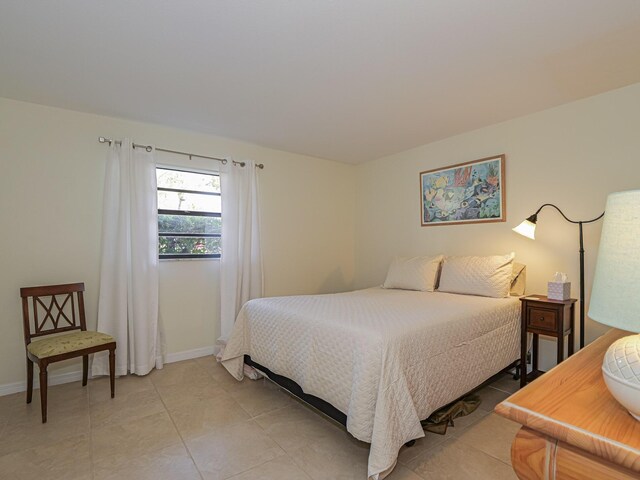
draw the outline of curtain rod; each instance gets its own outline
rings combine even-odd
[[[155,148],[158,151],[175,154],[187,156],[191,159],[194,157],[218,161],[223,164],[227,164],[227,159],[224,159],[208,156],[173,150],[160,148]],[[122,142],[118,140],[114,140],[101,136],[97,138],[100,143],[107,143],[110,145],[114,143],[120,146]],[[132,144],[134,148],[143,148],[147,151],[150,152],[153,148],[152,146],[133,143]],[[237,165],[243,167],[247,164],[244,162],[239,162],[234,160],[232,164]],[[262,169],[264,168],[264,164],[256,164],[255,167]]]

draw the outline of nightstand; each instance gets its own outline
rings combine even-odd
[[[533,333],[532,360],[532,370],[529,381],[543,373],[538,370],[538,357],[539,335],[543,335],[556,338],[557,342],[557,364],[561,363],[564,359],[564,337],[568,335],[568,357],[574,353],[574,344],[575,328],[574,324],[576,299],[570,299],[563,301],[550,300],[546,296],[538,295],[534,295],[521,298],[522,305],[521,316],[521,374],[520,383],[523,388],[527,382],[527,366],[526,362],[527,352],[527,333]]]

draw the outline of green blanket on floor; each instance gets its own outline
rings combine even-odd
[[[480,404],[481,400],[478,395],[472,394],[449,404],[439,409],[430,415],[427,419],[422,421],[421,423],[425,431],[442,435],[446,434],[447,428],[454,425],[454,419],[459,417],[468,415],[475,411]]]

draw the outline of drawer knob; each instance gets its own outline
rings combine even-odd
[[[539,319],[540,321],[544,321],[544,317],[542,315]]]

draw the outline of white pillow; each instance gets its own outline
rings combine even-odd
[[[512,253],[507,255],[491,256],[446,257],[443,263],[438,290],[444,292],[475,295],[500,298],[509,296],[512,274],[512,265],[514,254]]]
[[[397,257],[391,264],[388,271],[386,279],[382,287],[389,289],[401,289],[434,292],[441,261],[444,256],[441,255],[430,257]]]

